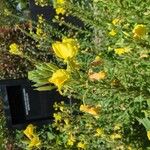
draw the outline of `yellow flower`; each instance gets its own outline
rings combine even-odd
[[[100,73],[93,73],[89,75],[90,80],[92,81],[97,80],[101,80],[105,79],[106,75],[106,72],[102,71],[98,72]]]
[[[64,15],[66,11],[63,7],[59,7],[55,9],[56,11],[57,16],[59,14],[60,14]]]
[[[39,15],[38,18],[38,23],[40,24],[44,23],[45,19],[44,20],[43,15]]]
[[[23,55],[23,54],[20,47],[18,47],[20,46],[15,43],[14,43],[9,46],[10,50],[8,51],[12,54],[17,55]]]
[[[35,147],[39,148],[39,147],[41,144],[41,142],[38,136],[36,134],[31,140],[28,147],[31,148]]]
[[[34,137],[35,133],[34,135],[34,130],[36,127],[31,124],[29,124],[25,130],[23,132],[30,140]]]
[[[86,147],[85,143],[81,142],[80,141],[77,145],[78,148],[85,149]]]
[[[113,134],[109,137],[113,140],[117,139],[121,139],[122,137],[122,135],[120,134],[115,133]]]
[[[122,48],[117,48],[114,50],[116,54],[121,55],[130,51],[130,48],[129,47],[126,47]]]
[[[135,38],[139,38],[143,37],[146,33],[147,29],[146,31],[146,26],[142,24],[138,24],[140,25],[136,25],[133,30],[134,31],[132,31],[134,35],[132,36]]]
[[[71,134],[69,137],[68,142],[67,140],[67,145],[72,146],[74,145],[75,141],[76,141],[74,136]]]
[[[113,29],[109,32],[109,35],[114,36],[118,33]]]
[[[116,18],[112,20],[112,24],[116,26],[117,25],[120,23],[120,19]]]
[[[65,6],[66,1],[64,0],[55,0],[54,3],[54,5],[53,5],[56,11],[57,16],[58,15],[60,14],[64,15],[66,11]]]
[[[98,117],[99,115],[100,107],[94,107],[87,105],[81,105],[80,107],[80,111],[91,114],[92,115]]]
[[[55,72],[53,74],[51,78],[49,78],[49,82],[54,84],[56,87],[57,85],[57,87],[60,93],[62,87],[65,83],[68,79],[69,81],[70,76],[69,78],[69,75],[67,71],[63,69],[60,69]]]
[[[53,115],[55,119],[56,122],[61,121],[62,117],[59,113],[54,113]]]
[[[98,128],[97,127],[95,136],[102,136],[104,134],[104,130],[102,128]]]
[[[147,136],[150,141],[150,131],[147,131]]]
[[[121,123],[120,125],[119,123],[114,126],[114,131],[122,129],[121,128]]]
[[[28,146],[29,148],[38,147],[41,145],[41,141],[40,141],[38,136],[37,136],[35,132],[34,134],[34,131],[36,127],[31,124],[29,124],[25,130],[23,132],[29,139],[30,141]]]
[[[58,42],[58,41],[52,44],[53,49],[56,55],[61,58],[65,60],[69,59],[67,58],[72,58],[76,56],[78,51],[78,47],[77,42],[73,39],[69,38],[65,38],[61,41],[63,42]]]
[[[41,37],[43,33],[43,30],[39,27],[37,27],[36,30],[36,35],[39,37]]]

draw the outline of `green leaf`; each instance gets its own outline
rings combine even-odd
[[[150,120],[147,118],[142,118],[144,119],[137,118],[138,121],[143,124],[147,131],[149,131],[150,129]]]
[[[50,86],[45,86],[36,88],[36,90],[41,91],[52,91],[50,90],[57,88],[54,86],[52,86],[48,85]]]
[[[53,140],[55,137],[52,133],[48,132],[47,135],[49,140]]]

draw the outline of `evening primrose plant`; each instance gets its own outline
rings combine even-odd
[[[150,10],[150,1],[145,2],[141,0],[132,1],[128,0],[118,1],[111,0],[107,2],[103,0],[91,1],[93,0],[79,2],[67,0],[69,1],[54,1],[61,4],[54,6],[57,16],[53,19],[54,23],[58,23],[59,28],[55,28],[45,20],[37,22],[40,26],[33,24],[33,32],[26,33],[35,40],[42,54],[49,54],[53,56],[46,61],[34,61],[35,68],[28,72],[28,77],[34,84],[35,90],[46,91],[54,89],[58,91],[62,95],[74,100],[76,102],[64,103],[66,102],[56,103],[54,107],[56,111],[53,115],[54,119],[52,123],[42,128],[37,128],[37,132],[38,138],[35,140],[39,148],[56,150],[65,149],[79,149],[95,150],[93,149],[110,150],[144,150],[150,148],[150,101],[150,62],[150,30],[150,24],[149,20]],[[67,22],[66,18],[71,16],[77,18],[85,25],[83,27],[77,26],[71,22]],[[26,137],[22,131],[20,131],[17,140],[17,144],[23,147],[23,142]],[[40,33],[44,34],[44,38],[39,38]],[[29,56],[25,55],[28,60],[34,60]],[[53,5],[54,3],[49,2],[48,5]],[[35,54],[38,55],[37,50]],[[13,44],[11,47],[14,49]],[[35,150],[37,148],[35,144]]]

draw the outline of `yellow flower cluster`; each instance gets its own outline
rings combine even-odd
[[[54,84],[58,89],[58,92],[59,90],[60,94],[62,94],[61,90],[64,85],[70,78],[70,71],[69,69],[71,65],[73,66],[77,65],[76,64],[74,60],[74,58],[77,54],[78,50],[78,45],[76,40],[71,38],[64,38],[63,37],[62,42],[57,41],[52,44],[52,47],[56,56],[63,59],[66,64],[67,61],[67,70],[63,69],[59,69],[54,72],[53,72],[52,76],[48,79],[49,82]]]
[[[102,128],[98,128],[97,127],[96,132],[94,136],[100,137],[104,135],[104,130]]]
[[[9,52],[12,54],[22,56],[23,55],[23,51],[22,53],[20,46],[15,43],[12,44],[8,47],[10,48]]]
[[[78,142],[77,147],[81,149],[86,149],[86,144],[83,142]]]
[[[56,11],[56,13],[57,15],[62,14],[63,16],[66,12],[65,6],[66,0],[54,0],[54,5],[53,5]]]
[[[67,145],[72,146],[73,146],[76,141],[75,137],[71,134],[70,133],[67,143]]]
[[[121,55],[130,51],[130,48],[128,47],[125,47],[121,48],[117,48],[114,50],[116,54]]]
[[[30,141],[28,146],[29,148],[30,149],[35,148],[36,146],[38,149],[41,144],[41,142],[38,136],[34,131],[36,127],[31,124],[30,123],[24,131],[23,131],[26,136]]]
[[[112,24],[115,26],[119,25],[121,23],[121,19],[117,18],[116,18],[112,20]]]
[[[109,32],[109,35],[114,36],[118,33],[113,29]]]
[[[123,137],[121,136],[123,135],[116,133],[113,134],[109,137],[113,140],[121,139]]]
[[[45,39],[46,38],[46,34],[43,29],[45,19],[44,19],[42,15],[38,16],[38,23],[36,27],[36,34],[37,38],[41,39]]]

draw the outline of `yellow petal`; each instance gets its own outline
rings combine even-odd
[[[133,30],[134,31],[132,31],[134,35],[132,35],[136,38],[140,38],[143,37],[146,33],[147,29],[146,31],[146,26],[142,24],[138,24],[140,25],[136,25]]]
[[[53,49],[55,53],[58,57],[63,58],[63,57],[60,52],[60,47],[61,43],[59,42],[55,42],[57,43],[53,43],[52,46]]]
[[[28,145],[29,148],[36,147],[38,148],[41,144],[41,142],[38,136],[36,134],[31,140],[29,146]]]
[[[77,44],[74,39],[64,38],[62,42],[56,42],[52,44],[53,49],[56,55],[57,56],[65,60],[68,60],[66,59],[71,58],[75,57],[78,51],[78,47]]]
[[[109,35],[114,36],[118,33],[116,31],[112,29],[109,33]]]
[[[22,52],[20,46],[15,43],[12,44],[8,47],[10,48],[9,52],[12,54],[21,56],[22,55],[24,54]]]
[[[70,78],[68,72],[67,71],[63,69],[60,69],[55,72],[53,74],[51,78],[49,78],[49,82],[55,84],[55,86],[57,86],[59,91],[60,90],[61,90],[62,87],[66,81]]]
[[[114,50],[116,54],[121,55],[130,51],[130,48],[128,47],[125,47],[121,48],[117,48]]]
[[[147,131],[147,136],[150,141],[150,131]]]
[[[78,148],[85,149],[86,147],[85,143],[81,142],[80,141],[77,145]]]
[[[116,18],[112,20],[112,24],[116,26],[117,25],[120,23],[120,19]]]
[[[31,124],[29,124],[25,130],[22,132],[31,140],[34,135],[34,132],[35,126],[34,126]]]

